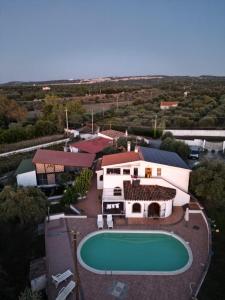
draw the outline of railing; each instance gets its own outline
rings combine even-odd
[[[121,188],[122,192],[121,190],[121,195],[114,195],[114,189],[107,188],[103,190],[103,193],[102,198],[104,202],[104,200],[111,201],[117,201],[124,200],[124,196],[123,191]]]

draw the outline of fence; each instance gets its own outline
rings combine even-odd
[[[67,139],[63,139],[61,140],[55,141],[48,143],[38,145],[26,148],[20,149],[17,150],[4,153],[2,153],[1,152],[0,157],[5,157],[16,154],[21,153],[23,153],[33,151],[37,149],[44,148],[46,148],[50,146],[59,144],[67,142],[71,139],[68,138]]]

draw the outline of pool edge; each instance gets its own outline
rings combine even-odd
[[[168,275],[178,275],[185,272],[186,271],[191,267],[193,261],[193,257],[191,249],[188,242],[187,242],[182,238],[173,232],[166,231],[162,230],[131,230],[112,229],[108,230],[101,230],[92,232],[86,235],[80,242],[77,248],[77,258],[81,266],[87,270],[96,274],[103,275]],[[117,233],[119,232],[124,233],[151,233],[155,234],[159,233],[169,235],[175,238],[181,242],[187,250],[188,251],[189,259],[186,265],[183,267],[177,270],[173,271],[125,271],[113,270],[115,271],[105,270],[106,271],[96,269],[91,267],[85,263],[81,257],[80,251],[81,252],[82,245],[91,237],[99,234],[106,233],[110,233],[108,232]]]

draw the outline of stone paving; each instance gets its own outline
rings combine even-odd
[[[208,250],[208,234],[206,224],[201,213],[190,214],[190,219],[187,224],[183,219],[175,224],[162,224],[159,219],[158,222],[150,225],[126,225],[115,225],[115,229],[144,229],[148,230],[153,229],[172,231],[180,236],[189,243],[193,254],[193,262],[191,267],[184,273],[177,275],[164,276],[160,275],[154,276],[150,275],[146,276],[130,275],[98,275],[86,270],[78,264],[78,268],[80,276],[81,288],[84,300],[115,300],[119,299],[140,300],[144,299],[148,300],[186,300],[191,299],[191,292],[190,283],[194,289],[201,278],[205,266],[207,262]],[[78,242],[89,233],[97,230],[96,222],[96,218],[77,219],[73,218],[52,221],[46,224],[46,253],[48,264],[49,275],[62,272],[69,267],[74,272],[74,255],[71,246],[70,238],[68,233],[63,233],[59,234],[59,232],[64,232],[69,229],[78,232]],[[56,290],[49,280],[49,286],[48,291],[50,300],[55,298]],[[75,299],[75,292],[68,299]],[[123,290],[122,294],[117,292]]]

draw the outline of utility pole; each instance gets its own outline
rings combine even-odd
[[[117,96],[117,111],[118,109],[118,94]]]
[[[155,115],[154,128],[154,137],[156,137],[157,123],[157,115]]]
[[[66,115],[66,123],[67,135],[68,133],[68,112],[67,108],[65,109]]]
[[[91,121],[92,129],[92,135],[94,130],[93,121],[93,108],[92,111],[92,123]]]
[[[80,284],[80,278],[78,269],[77,258],[77,232],[76,232],[72,230],[71,232],[73,237],[74,256],[74,270],[76,281],[76,288],[75,286],[76,294],[76,300],[79,300],[80,298],[79,296],[80,292],[79,294],[80,290],[79,292]]]

